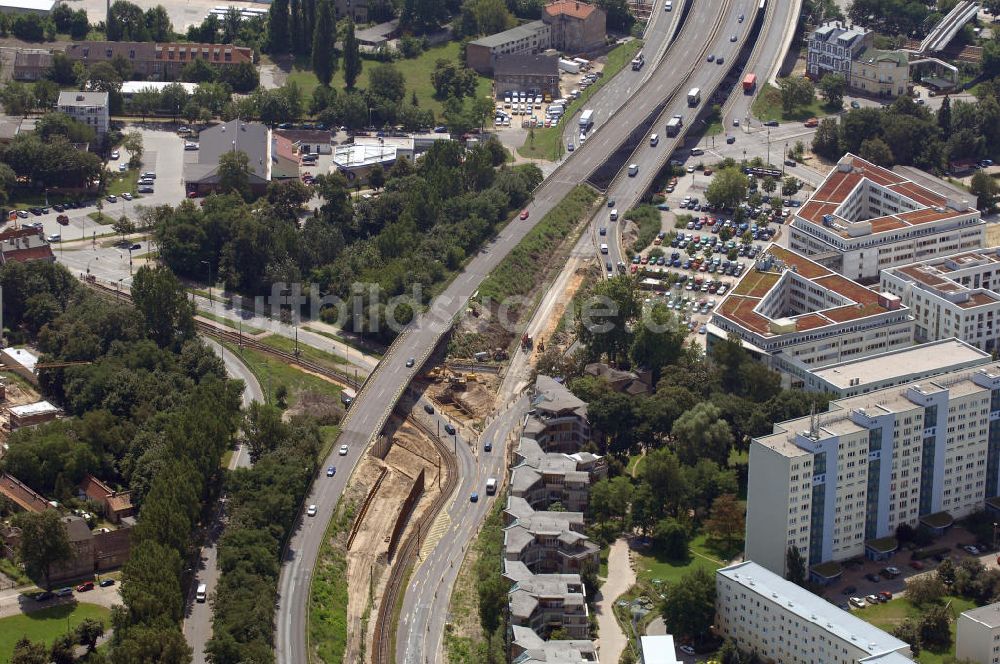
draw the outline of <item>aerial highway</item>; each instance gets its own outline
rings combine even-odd
[[[742,34],[749,23],[737,24],[730,0],[706,0],[696,3],[689,12],[684,30],[666,55],[665,61],[619,110],[613,121],[600,126],[570,158],[564,160],[536,191],[528,207],[529,219],[511,221],[484,250],[477,254],[432,303],[429,309],[419,315],[389,348],[378,368],[370,375],[345,419],[337,445],[349,445],[346,458],[334,454],[322,465],[339,464],[339,471],[333,479],[316,482],[304,503],[317,505],[323,518],[300,520],[289,542],[280,579],[276,634],[278,662],[296,664],[307,660],[305,649],[306,610],[311,576],[323,538],[326,523],[332,515],[355,464],[370,442],[379,434],[401,394],[484,279],[542,217],[558,203],[569,189],[589,178],[619,150],[636,127],[641,127],[663,104],[663,100],[688,83],[714,89],[725,68],[703,62],[707,35],[718,34],[720,20],[736,34]],[[641,160],[650,172],[642,178],[645,187],[633,177],[622,190],[623,198],[640,195],[649,185],[659,159],[657,154],[643,154]],[[715,46],[717,52],[733,55],[740,44],[723,41]],[[412,357],[413,367],[405,366]]]
[[[458,454],[460,483],[450,503],[439,518],[445,520],[447,526],[425,559],[418,562],[406,588],[397,631],[395,661],[399,664],[423,664],[443,661],[440,652],[452,589],[462,564],[468,544],[473,541],[487,513],[504,492],[499,488],[495,496],[487,496],[485,487],[488,477],[501,482],[506,471],[507,446],[510,434],[519,435],[522,419],[528,408],[528,396],[520,395],[506,404],[478,437],[468,440],[455,435],[455,448]],[[471,502],[470,497],[473,492],[478,493],[478,502]],[[417,417],[425,417],[418,407],[414,412]],[[430,424],[441,416],[435,416],[425,421]],[[488,442],[492,450],[485,451]]]

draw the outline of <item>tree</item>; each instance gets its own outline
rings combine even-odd
[[[878,136],[864,140],[861,144],[859,154],[862,158],[881,166],[886,167],[891,167],[894,162],[893,152],[889,145]]]
[[[44,577],[46,589],[51,589],[50,574],[52,566],[70,560],[72,553],[66,528],[57,510],[47,510],[40,513],[24,512],[15,516],[15,523],[21,530],[21,537],[19,555],[28,572],[34,576],[40,575]]]
[[[783,196],[792,196],[800,190],[800,182],[793,176],[786,176],[782,182],[781,192]]]
[[[105,631],[104,623],[95,619],[85,619],[77,625],[75,632],[78,644],[86,647],[90,653],[96,649],[96,643],[99,638],[104,635]]]
[[[667,518],[658,521],[653,531],[653,547],[670,560],[682,561],[687,559],[690,536],[686,528],[674,518]]]
[[[177,117],[182,113],[184,108],[187,103],[189,96],[185,88],[178,83],[171,83],[163,88],[160,94],[160,102],[163,109],[176,121]]]
[[[847,82],[845,77],[840,74],[826,74],[820,81],[818,86],[820,93],[826,100],[828,105],[833,106],[839,109],[843,104],[843,98],[847,88]]]
[[[813,84],[806,78],[794,76],[790,76],[778,82],[781,94],[783,114],[787,115],[791,114],[797,107],[807,105],[811,103],[815,97],[815,92]]]
[[[169,42],[173,40],[173,27],[166,9],[161,4],[147,10],[144,18],[149,41],[162,42]]]
[[[906,587],[906,597],[913,603],[918,606],[934,603],[940,600],[946,593],[946,587],[939,577],[933,575],[922,575],[909,580]]]
[[[194,337],[194,306],[187,297],[182,285],[168,267],[164,266],[151,267],[145,264],[136,272],[132,287],[132,296],[136,309],[142,314],[146,334],[161,347],[172,346],[178,349],[182,343]]]
[[[35,643],[24,637],[23,637],[16,642],[9,664],[49,664],[51,660],[48,652],[44,645],[39,643]]]
[[[362,70],[362,63],[360,55],[359,44],[355,34],[355,26],[353,21],[348,19],[346,28],[346,32],[343,42],[344,76],[347,89],[353,89],[356,81]]]
[[[268,40],[269,52],[276,54],[288,53],[290,44],[289,21],[289,5],[288,0],[273,0],[269,11],[268,32]],[[333,30],[327,33],[326,38],[332,42]],[[297,38],[303,38],[300,34]]]
[[[125,136],[122,146],[129,154],[129,160],[128,164],[130,168],[137,168],[141,166],[144,149],[143,144],[143,139],[142,134],[138,131],[130,131]]]
[[[735,495],[731,494],[724,494],[717,497],[712,505],[709,518],[705,523],[705,530],[709,537],[724,544],[727,549],[731,549],[736,542],[742,540],[745,527],[745,517],[744,510],[740,505]]]
[[[951,616],[947,606],[931,606],[921,615],[919,626],[921,647],[935,650],[948,648],[951,644],[952,639],[950,627]]]
[[[630,357],[638,366],[652,370],[654,386],[658,381],[663,368],[673,363],[680,355],[686,335],[680,328],[676,319],[668,308],[661,302],[646,310],[636,332],[630,351]]]
[[[270,405],[252,402],[246,411],[243,427],[243,442],[249,452],[251,461],[255,462],[267,453],[276,449],[289,438],[290,430],[282,421],[282,413],[280,409]]]
[[[335,33],[336,29],[330,0],[318,0],[316,12],[316,20],[312,51],[312,59],[313,69],[320,83],[325,86],[329,86],[337,66],[337,58],[332,37]]]
[[[942,137],[947,138],[950,136],[952,128],[952,118],[950,97],[946,95],[942,101],[942,103],[937,113],[937,123],[941,131]]]
[[[970,192],[977,197],[977,205],[981,210],[988,211],[992,210],[996,202],[997,196],[1000,191],[1000,187],[995,179],[986,173],[980,170],[972,176],[970,184]]]
[[[125,236],[135,231],[135,227],[129,218],[124,215],[122,215],[119,219],[115,221],[112,227],[114,231],[122,236],[122,241],[125,242]]]
[[[724,168],[716,172],[705,192],[706,198],[712,205],[721,205],[727,208],[735,208],[745,197],[748,185],[748,178],[739,169],[735,167]]]
[[[944,584],[949,585],[954,584],[956,570],[954,564],[950,558],[945,558],[938,567],[935,573],[938,579],[940,579]]]
[[[250,194],[249,178],[250,170],[248,155],[242,151],[237,150],[228,152],[220,156],[218,169],[220,190],[225,193],[236,191],[246,199]]]
[[[667,627],[668,632],[676,636],[700,642],[708,636],[715,617],[715,606],[716,588],[714,578],[703,568],[699,567],[693,571],[685,574],[678,581],[667,585],[661,609],[661,613]]]
[[[683,415],[674,424],[671,434],[676,441],[677,454],[686,465],[693,465],[701,458],[708,458],[722,465],[727,463],[733,438],[729,426],[720,416],[722,411],[713,403],[701,402]]]
[[[405,96],[405,76],[392,64],[384,63],[376,66],[369,72],[368,92],[373,95],[390,100],[395,104],[401,103]]]
[[[109,41],[150,41],[145,15],[140,7],[126,0],[117,0],[110,6],[106,23],[106,36]]]
[[[371,170],[369,174],[369,183],[371,187],[377,191],[385,185],[385,173],[381,164],[376,164]]]
[[[789,546],[786,552],[786,579],[800,586],[804,586],[806,579],[806,564],[804,559],[797,546],[793,544]]]
[[[836,160],[841,156],[840,137],[840,128],[836,118],[823,118],[820,122],[814,135],[812,143],[813,151],[818,155],[829,160]]]

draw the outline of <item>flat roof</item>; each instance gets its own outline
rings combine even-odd
[[[812,374],[837,388],[845,389],[851,387],[853,381],[859,381],[861,385],[875,383],[903,375],[932,375],[936,372],[943,373],[958,366],[971,366],[989,363],[992,359],[991,355],[956,338],[950,338],[827,366],[812,370]]]
[[[34,353],[26,349],[20,348],[4,348],[3,353],[14,362],[24,367],[30,371],[34,371],[38,361],[38,356]]]
[[[971,609],[964,612],[960,615],[969,618],[985,625],[990,628],[996,628],[1000,627],[1000,602],[984,606]]]
[[[747,561],[717,570],[716,574],[735,582],[749,591],[781,606],[804,622],[808,622],[848,643],[852,643],[874,656],[910,648],[908,644],[801,587],[751,561]]]
[[[960,279],[980,270],[1000,269],[1000,247],[991,247],[931,259],[907,265],[888,268],[884,271],[889,275],[914,284],[926,291],[944,298],[953,304],[964,309],[980,306],[1000,303],[1000,293],[981,287],[970,287],[960,282]]]
[[[349,144],[334,147],[333,161],[334,167],[347,169],[382,164],[395,161],[398,149],[394,146],[385,145]]]
[[[52,10],[55,4],[55,0],[0,0],[0,7],[30,11],[44,12],[48,12]]]
[[[900,305],[898,298],[883,296],[803,256],[772,243],[765,250],[760,260],[748,270],[720,304],[715,315],[761,335],[768,337],[819,329],[905,308]],[[780,296],[782,290],[789,287],[792,279],[808,281],[826,295],[827,308],[777,318],[762,314],[760,308],[771,298]]]
[[[526,38],[530,38],[536,35],[547,27],[545,23],[540,20],[535,20],[515,27],[502,32],[480,38],[469,42],[469,44],[492,48],[503,45]]]
[[[198,89],[198,84],[194,83],[174,81],[126,81],[122,83],[120,92],[124,95],[137,93],[146,90],[150,90],[160,92],[169,85],[178,84],[185,89],[188,94],[192,94]]]
[[[957,196],[954,191],[929,185],[936,178],[924,172],[919,177],[911,169],[894,171],[878,166],[848,152],[830,172],[810,199],[795,212],[795,220],[823,227],[845,238],[853,238],[892,231],[955,218],[977,212],[970,202],[968,195]],[[870,214],[853,213],[848,218],[845,203],[853,203],[858,196],[864,199],[862,203],[869,203],[863,192],[855,193],[860,187],[869,188],[870,192],[884,191],[897,200],[897,211],[887,207]]]
[[[103,106],[108,106],[109,94],[106,92],[95,92],[73,91],[60,91],[57,104],[59,107],[68,106],[84,107]]]
[[[28,416],[53,412],[58,412],[59,409],[48,401],[39,401],[34,403],[9,407],[10,413],[19,417],[24,417]]]
[[[676,653],[673,636],[666,633],[666,635],[644,635],[640,637],[641,652],[643,664],[679,664],[679,660],[676,657]]]

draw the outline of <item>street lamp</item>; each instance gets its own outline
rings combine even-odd
[[[208,272],[208,294],[210,303],[214,303],[212,295],[212,286],[211,269],[211,265],[210,261],[202,260],[201,263],[207,266]]]

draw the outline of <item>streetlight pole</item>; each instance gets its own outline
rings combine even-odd
[[[212,286],[211,269],[211,265],[210,261],[204,260],[200,262],[206,265],[208,270],[208,298],[210,301],[210,306],[214,301],[212,295]]]
[[[771,165],[770,160],[770,127],[768,127],[767,132],[767,157],[766,162],[768,167],[772,166]]]

